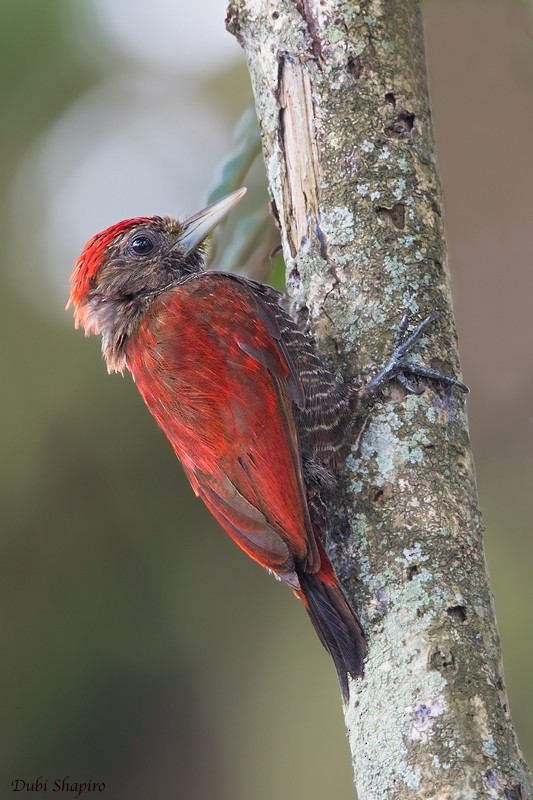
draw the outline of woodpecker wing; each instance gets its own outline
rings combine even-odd
[[[296,563],[300,569],[315,573],[320,567],[320,558],[308,511],[302,473],[301,455],[294,415],[294,405],[302,407],[305,401],[301,382],[283,342],[275,316],[248,283],[225,273],[199,273],[161,295],[152,305],[129,343],[127,358],[130,371],[148,407],[171,442],[196,492],[240,547],[261,564],[290,580]]]

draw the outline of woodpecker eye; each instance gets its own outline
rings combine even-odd
[[[144,256],[148,255],[156,248],[156,243],[153,237],[146,233],[134,235],[129,244],[129,248],[135,255]]]

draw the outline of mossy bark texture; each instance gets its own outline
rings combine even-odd
[[[436,309],[441,315],[413,354],[432,367],[457,373],[458,365],[443,223],[442,201],[432,132],[419,0],[231,0],[227,24],[245,50],[252,79],[274,214],[278,217],[287,269],[287,282],[296,312],[311,325],[324,354],[348,380],[372,374],[385,363],[397,324],[406,306],[420,319]],[[349,596],[365,625],[369,646],[365,677],[353,685],[345,714],[359,800],[410,800],[415,798],[520,800],[533,797],[531,778],[518,747],[507,704],[495,618],[483,552],[482,532],[463,396],[429,388],[420,396],[392,388],[370,414],[340,474],[335,536],[327,547]]]

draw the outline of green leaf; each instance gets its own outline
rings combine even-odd
[[[243,114],[235,130],[235,149],[222,163],[218,169],[219,175],[213,188],[208,194],[208,204],[213,202],[241,187],[247,174],[255,160],[261,154],[261,139],[254,105],[252,104]]]

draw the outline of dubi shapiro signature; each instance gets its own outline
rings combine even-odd
[[[11,781],[11,792],[18,792],[22,791],[29,792],[54,792],[69,793],[74,799],[79,798],[85,793],[94,792],[104,792],[106,787],[105,783],[91,780],[87,781],[79,781],[71,780],[70,775],[52,780],[39,775],[36,779],[30,781],[22,778],[17,778]]]

